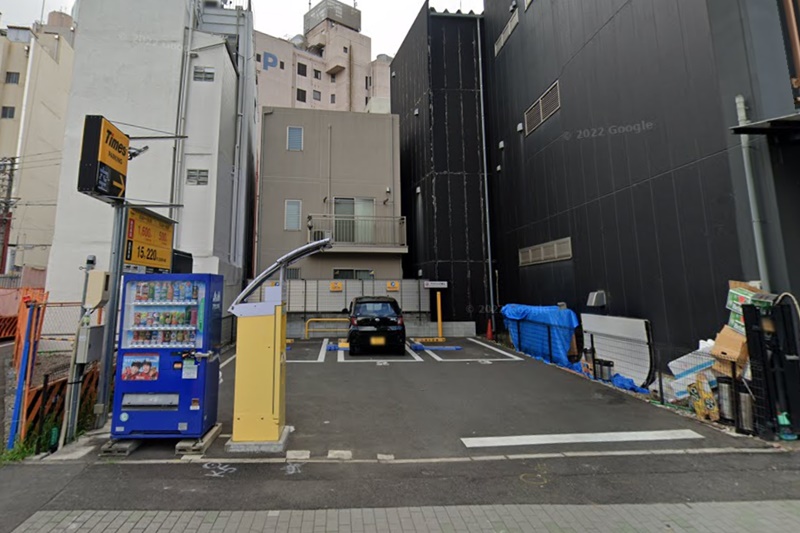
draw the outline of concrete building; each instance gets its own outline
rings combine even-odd
[[[333,249],[300,262],[289,273],[292,279],[361,279],[402,280],[402,257],[407,251],[405,219],[401,214],[399,139],[398,116],[265,107],[263,116],[261,176],[257,245],[260,269],[265,268],[286,253],[309,242],[331,236],[334,243]]]
[[[336,0],[323,0],[305,15],[304,34],[287,40],[256,32],[255,37],[258,65],[258,82],[259,104],[263,106],[344,111],[389,113],[389,57],[382,55],[372,61],[371,39],[361,33],[361,11]]]
[[[488,241],[486,237],[486,208],[483,136],[481,130],[481,94],[479,61],[481,17],[471,14],[433,12],[425,3],[391,65],[392,111],[400,116],[401,166],[403,181],[403,213],[409,218],[410,250],[404,264],[407,277],[450,282],[450,288],[444,293],[443,319],[477,322],[478,331],[485,331],[490,306],[488,256]]]
[[[784,38],[792,51],[800,50],[796,17],[779,11],[793,2],[750,0],[649,0],[586,2],[582,6],[553,0],[517,2],[486,2],[485,47],[491,182],[501,301],[545,305],[565,301],[578,312],[587,311],[587,297],[591,291],[606,290],[605,313],[649,320],[661,365],[696,348],[698,339],[713,338],[729,317],[724,305],[729,280],[770,280],[770,292],[800,291],[798,160],[779,157],[797,153],[797,131],[772,139],[773,161],[766,140],[754,138],[749,153],[761,217],[751,214],[741,138],[730,131],[738,122],[736,96],[744,96],[748,118],[756,122],[790,115],[796,123],[797,54],[788,62]],[[753,218],[764,234],[768,272],[759,271]]]
[[[28,60],[17,150],[19,164],[12,193],[14,199],[9,246],[9,269],[27,266],[43,269],[47,267],[54,231],[66,116],[74,60],[72,18],[64,13],[54,12],[49,15],[47,24],[33,24]]]
[[[193,255],[195,272],[221,273],[226,279],[225,299],[227,303],[237,294],[251,264],[249,239],[252,223],[252,195],[255,183],[255,150],[256,101],[252,11],[249,5],[225,9],[220,1],[146,0],[133,3],[122,0],[82,0],[76,10],[75,66],[66,127],[53,248],[49,260],[47,287],[54,301],[76,301],[80,295],[81,266],[87,254],[97,255],[99,268],[107,268],[110,248],[112,213],[106,204],[77,192],[77,174],[85,115],[104,115],[130,136],[151,137],[131,142],[134,148],[150,147],[147,152],[130,163],[126,189],[127,201],[139,204],[175,204],[179,207],[161,211],[177,221],[175,247]],[[185,139],[151,139],[167,135],[185,136]]]

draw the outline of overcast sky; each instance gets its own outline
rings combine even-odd
[[[357,0],[358,7],[362,12],[362,33],[372,38],[372,46],[373,56],[383,53],[394,55],[422,6],[423,0]],[[303,32],[303,15],[308,9],[308,0],[253,0],[256,30],[279,37],[292,36]],[[1,25],[29,25],[40,18],[43,0],[0,0],[0,11],[3,15]],[[483,0],[432,0],[430,4],[438,10],[448,9],[452,11],[461,8],[465,11],[473,10],[479,12],[483,10]],[[45,13],[55,10],[70,11],[75,0],[45,0]],[[342,0],[352,6],[353,0]],[[312,0],[315,6],[318,0]]]

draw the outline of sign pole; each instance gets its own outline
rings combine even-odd
[[[103,346],[97,397],[94,412],[97,416],[95,425],[96,429],[101,429],[107,422],[110,399],[110,394],[113,375],[113,362],[115,354],[116,327],[119,308],[119,298],[122,270],[122,260],[124,256],[126,209],[125,203],[114,203],[113,207],[114,213],[111,255],[109,264],[110,278],[108,310],[104,331]]]

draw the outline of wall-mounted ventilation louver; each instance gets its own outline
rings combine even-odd
[[[497,56],[519,23],[520,18],[519,14],[519,10],[514,10],[508,22],[495,43],[495,56]]]
[[[526,136],[531,134],[534,131],[559,110],[561,106],[560,97],[560,86],[558,80],[550,86],[540,98],[536,100],[532,106],[525,112],[525,126]]]
[[[519,267],[563,261],[572,259],[572,252],[571,237],[553,241],[519,250]]]

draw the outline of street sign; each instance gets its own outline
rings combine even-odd
[[[424,281],[422,286],[426,289],[448,289],[448,281]]]
[[[108,203],[124,202],[125,196],[129,148],[129,137],[102,116],[87,115],[85,119],[84,131],[78,182],[78,191]]]
[[[400,283],[397,281],[387,281],[386,286],[387,293],[388,292],[399,292],[400,290]]]
[[[131,273],[170,273],[172,268],[174,229],[174,221],[143,208],[130,208],[126,228],[125,264],[124,271]]]

